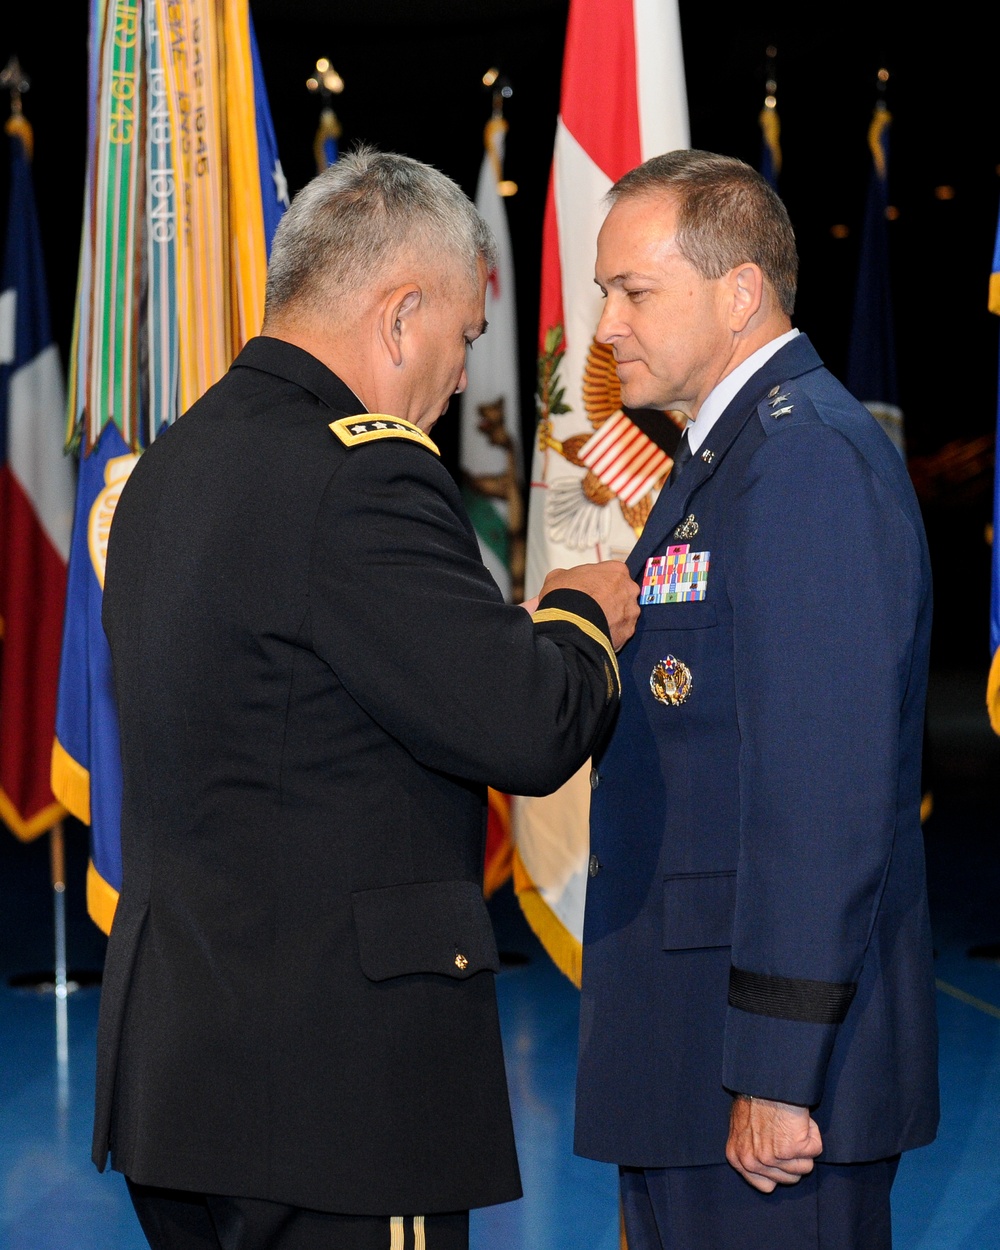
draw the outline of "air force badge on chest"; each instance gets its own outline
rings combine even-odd
[[[639,600],[640,605],[650,605],[700,601],[706,598],[710,556],[710,551],[691,552],[689,543],[668,547],[665,555],[655,556],[646,561]]]

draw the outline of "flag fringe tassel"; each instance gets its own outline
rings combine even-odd
[[[993,657],[988,678],[986,702],[992,728],[996,734],[1000,736],[1000,647],[998,647]]]
[[[582,945],[566,928],[545,902],[538,888],[532,880],[515,848],[513,858],[514,888],[523,913],[529,924],[550,957],[563,974],[579,989],[582,977]]]
[[[33,841],[63,819],[67,811],[60,802],[54,802],[49,804],[28,820],[23,818],[13,802],[4,790],[0,788],[0,819],[14,835],[23,842]]]
[[[120,894],[103,878],[90,860],[88,864],[86,886],[87,906],[88,914],[93,921],[106,935],[110,935],[112,925]]]
[[[89,825],[91,821],[90,798],[90,772],[70,755],[56,737],[53,744],[51,771],[51,790],[69,812],[83,823]]]
[[[988,306],[990,311],[996,314],[1000,315],[1000,272],[991,273],[989,288],[989,299]]]

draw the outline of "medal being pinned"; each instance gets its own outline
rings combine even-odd
[[[669,706],[678,706],[688,700],[693,687],[692,675],[688,666],[671,655],[668,655],[654,666],[650,678],[650,687],[655,699]]]

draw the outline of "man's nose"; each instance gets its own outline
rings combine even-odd
[[[622,336],[625,332],[616,313],[616,302],[609,296],[603,303],[602,311],[595,335],[598,342],[606,345],[611,343],[617,338]]]
[[[459,380],[454,393],[459,394],[463,393],[467,387],[468,380],[466,367],[463,367]]]

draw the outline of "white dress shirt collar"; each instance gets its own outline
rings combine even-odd
[[[746,382],[782,347],[801,332],[794,328],[770,341],[756,351],[721,380],[706,398],[695,421],[688,423],[686,431],[692,452],[697,451],[718,419]]]

